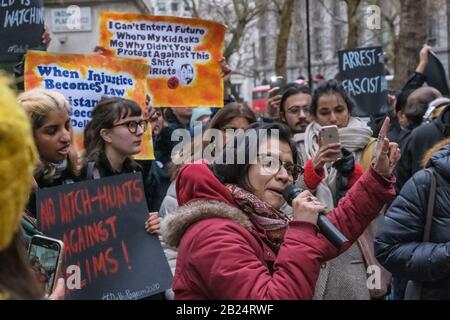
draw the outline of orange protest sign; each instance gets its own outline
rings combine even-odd
[[[100,44],[104,47],[112,50],[118,57],[139,58],[145,58],[150,66],[150,71],[147,78],[147,85],[153,106],[176,106],[223,107],[223,83],[220,60],[223,54],[223,47],[225,28],[222,24],[206,20],[175,17],[155,16],[148,16],[139,14],[112,12],[101,12],[100,17]]]
[[[102,96],[115,96],[135,100],[146,113],[145,105],[146,85],[145,78],[148,72],[148,67],[145,63],[141,63],[127,59],[111,58],[100,55],[60,54],[37,51],[28,51],[26,55],[24,77],[25,75],[25,90],[37,88],[54,90],[63,94],[70,104],[72,109],[71,122],[74,129],[74,135],[75,143],[79,151],[83,150],[83,132],[92,115],[92,110],[98,102]],[[137,155],[135,159],[154,159],[150,128],[145,134],[141,147],[141,153]]]

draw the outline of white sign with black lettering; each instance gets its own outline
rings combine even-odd
[[[56,33],[65,32],[76,32],[91,31],[92,29],[91,7],[79,7],[74,5],[64,8],[51,9],[51,26],[52,32]]]

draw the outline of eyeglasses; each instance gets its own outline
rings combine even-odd
[[[138,121],[130,121],[119,124],[114,125],[113,127],[122,126],[127,126],[128,129],[130,133],[135,134],[137,131],[138,126],[140,126],[143,131],[145,132],[148,126],[148,124],[147,120],[142,120]]]
[[[278,174],[281,168],[284,167],[287,172],[289,176],[293,177],[294,181],[298,178],[299,175],[303,174],[304,170],[302,166],[295,164],[291,162],[282,162],[280,158],[275,156],[269,155],[258,155],[258,161],[261,165],[263,170],[263,174],[274,175]]]
[[[302,109],[305,114],[310,114],[311,110],[309,106],[297,106],[287,110],[287,113],[294,115],[299,114]]]

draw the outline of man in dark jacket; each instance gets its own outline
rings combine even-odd
[[[388,135],[389,140],[401,144],[411,131],[401,127],[397,118],[397,114],[402,111],[405,106],[406,106],[409,95],[415,90],[423,86],[426,80],[424,75],[425,69],[428,63],[428,55],[431,50],[430,46],[425,45],[421,50],[419,54],[420,59],[415,71],[410,77],[400,92],[395,95],[395,110],[391,110],[388,114],[391,118],[391,124],[387,137]],[[373,136],[377,137],[383,122],[386,114],[372,116],[369,125],[373,132]],[[390,105],[391,101],[389,101]]]
[[[172,149],[181,141],[172,141],[171,137],[173,132],[178,129],[189,129],[189,125],[192,112],[192,108],[176,107],[178,108],[167,108],[164,113],[164,117],[167,124],[161,131],[154,141],[155,158],[161,162],[166,165],[171,159],[171,155]]]
[[[443,139],[450,136],[450,106],[447,106],[445,110],[441,114],[441,115],[430,123],[422,125],[412,131],[405,144],[397,171],[397,185],[399,191],[408,179],[416,172],[421,169],[420,163],[426,151],[438,142]]]
[[[426,243],[422,242],[427,209],[430,186],[430,174],[423,170],[416,173],[404,186],[400,194],[394,201],[384,217],[384,221],[375,240],[375,251],[378,261],[393,274],[393,286],[392,299],[403,299],[407,280],[413,280],[423,282],[421,299],[450,299],[450,213],[447,209],[450,203],[450,139],[446,139],[440,146],[447,144],[433,155],[427,165],[435,170],[437,182],[437,191],[431,228],[430,241]]]

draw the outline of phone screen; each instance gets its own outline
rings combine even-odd
[[[60,253],[61,248],[59,243],[40,238],[33,237],[30,244],[29,255],[29,260],[38,282],[42,287],[46,294],[50,294],[53,289],[53,286],[56,276]]]
[[[283,77],[279,76],[277,77],[273,77],[270,82],[270,87],[271,89],[276,87],[280,88],[272,95],[281,95],[286,85],[285,80]]]

